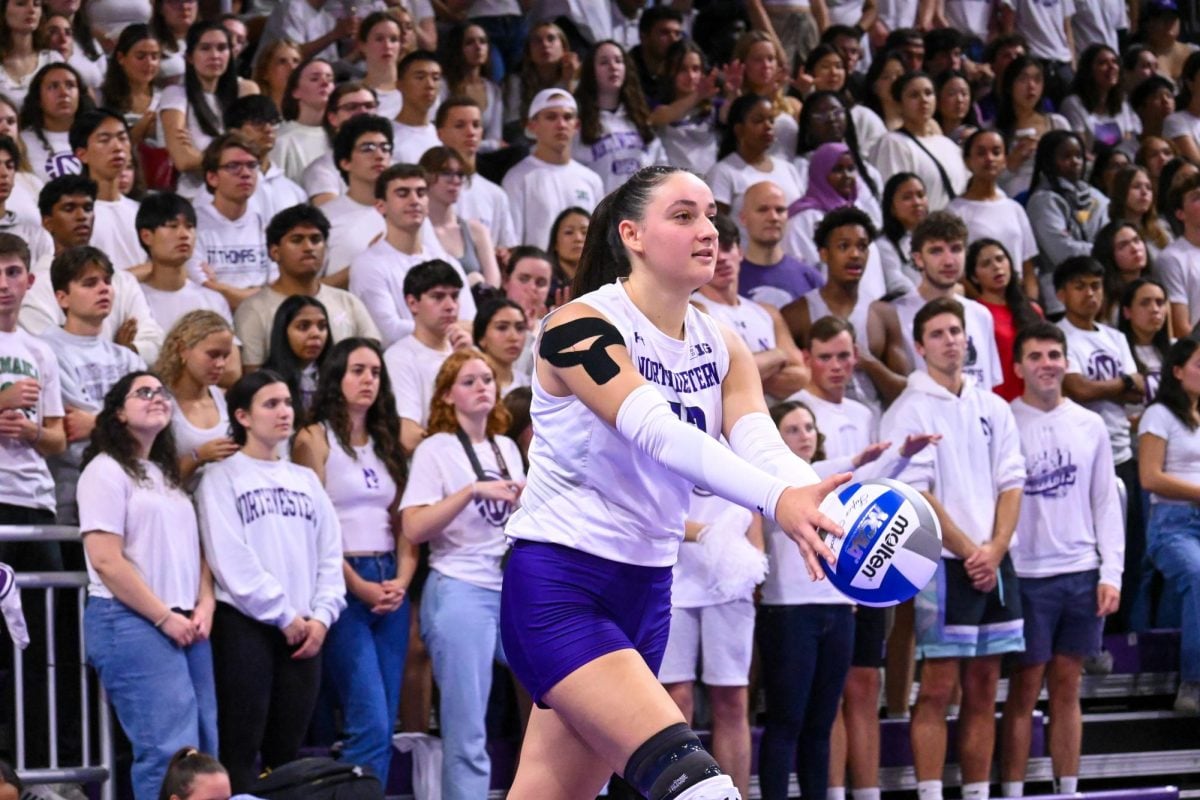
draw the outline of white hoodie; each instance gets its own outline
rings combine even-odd
[[[1026,475],[1025,463],[1013,414],[1003,399],[991,392],[980,390],[969,376],[965,376],[961,393],[956,396],[936,382],[925,372],[916,372],[909,376],[907,387],[883,416],[881,423],[882,439],[901,443],[908,434],[940,433],[944,436],[936,446],[926,447],[896,477],[917,489],[930,492],[940,501],[952,519],[973,542],[981,545],[991,539],[995,523],[996,501],[1002,492],[1023,487]],[[958,558],[943,548],[943,558]]]

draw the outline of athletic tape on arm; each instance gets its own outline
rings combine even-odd
[[[607,347],[614,344],[625,346],[625,341],[615,326],[607,320],[594,317],[583,317],[546,330],[542,334],[539,347],[539,355],[554,367],[565,368],[582,365],[587,373],[597,385],[603,385],[617,376],[620,368],[615,361],[606,351]],[[594,342],[585,350],[569,350],[581,342],[594,337]]]
[[[673,414],[667,402],[655,387],[645,384],[632,391],[623,402],[617,414],[616,429],[627,439],[657,462],[678,474],[730,501],[749,509],[758,511],[773,521],[777,501],[790,484],[750,464],[713,438]]]

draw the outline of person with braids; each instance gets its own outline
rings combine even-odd
[[[201,22],[191,26],[187,33],[186,63],[182,85],[169,86],[163,91],[159,105],[160,130],[172,162],[181,173],[177,187],[180,194],[191,199],[201,194],[204,187],[202,167],[203,152],[210,142],[224,130],[222,122],[224,111],[240,96],[259,93],[257,85],[237,76],[232,56],[230,36],[221,24],[214,22]]]
[[[78,484],[79,515],[89,579],[84,628],[88,660],[92,664],[133,747],[132,778],[135,800],[155,799],[174,752],[193,742],[208,750],[217,747],[217,709],[210,641],[215,605],[212,577],[202,557],[196,514],[188,495],[183,491],[171,427],[172,396],[155,374],[141,370],[124,375],[108,392],[96,421]]]
[[[476,800],[487,795],[491,767],[486,748],[486,715],[494,660],[504,660],[500,642],[502,563],[507,548],[504,527],[518,501],[525,476],[519,447],[503,434],[511,419],[501,400],[491,357],[471,348],[456,351],[443,362],[434,382],[426,437],[414,452],[411,473],[400,504],[404,536],[413,546],[428,542],[430,573],[422,592],[419,623],[441,694],[439,718],[443,744],[442,793],[443,800]]]
[[[628,58],[623,48],[615,41],[605,40],[596,45],[585,63],[575,97],[579,109],[580,131],[572,149],[574,159],[597,173],[601,178],[605,193],[615,190],[634,172],[645,166],[667,163],[666,153],[651,124],[647,106],[636,71],[628,67]]]
[[[212,755],[198,751],[194,746],[180,748],[171,758],[156,800],[229,800],[232,792],[227,771]]]
[[[534,430],[529,481],[505,534],[516,541],[504,573],[500,620],[505,653],[516,675],[538,705],[531,714],[510,798],[567,798],[598,790],[614,771],[650,800],[731,800],[741,796],[686,723],[678,707],[656,679],[669,632],[671,571],[681,543],[692,486],[699,485],[776,523],[799,544],[812,578],[823,576],[818,559],[833,560],[816,530],[842,531],[816,509],[822,498],[849,477],[839,474],[820,482],[810,467],[790,452],[768,416],[760,376],[745,343],[688,303],[693,292],[713,278],[718,246],[713,193],[699,178],[680,168],[654,167],[641,169],[597,207],[574,285],[574,300],[548,316],[537,344],[531,410]],[[668,377],[685,373],[696,377],[682,384]]]
[[[345,744],[341,759],[370,768],[386,787],[391,759],[391,739],[398,710],[410,624],[407,591],[417,567],[417,549],[400,538],[398,502],[407,478],[405,456],[399,445],[399,427],[390,382],[379,346],[374,340],[356,337],[340,341],[329,353],[309,417],[313,422],[298,433],[292,451],[293,462],[311,468],[323,483],[337,513],[341,529],[347,608],[329,630],[324,659],[344,715]]]

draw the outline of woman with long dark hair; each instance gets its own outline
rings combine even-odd
[[[1176,111],[1168,116],[1163,123],[1163,137],[1172,143],[1180,156],[1195,165],[1200,167],[1200,50],[1188,57],[1179,80],[1179,93],[1176,98]]]
[[[69,131],[78,112],[91,110],[94,105],[77,71],[65,63],[52,63],[38,71],[29,85],[19,117],[22,141],[30,164],[35,174],[47,181],[60,176],[82,173],[82,165],[69,142]]]
[[[903,123],[901,128],[885,135],[880,141],[872,157],[885,180],[900,172],[913,172],[920,176],[925,185],[931,211],[942,210],[967,187],[968,175],[960,148],[941,132],[933,117],[936,106],[933,82],[925,73],[911,72],[902,76],[893,83],[891,91],[894,99],[900,103]]]
[[[865,83],[867,88],[866,106],[882,119],[887,130],[895,130],[902,126],[902,119],[900,103],[894,99],[891,93],[891,85],[906,72],[906,63],[903,56],[897,51],[891,50],[875,57],[866,75]]]
[[[1118,302],[1127,287],[1136,280],[1149,275],[1152,269],[1152,263],[1147,246],[1137,225],[1126,220],[1116,220],[1105,225],[1096,235],[1091,255],[1105,267],[1104,293],[1105,301],[1100,320],[1111,325],[1116,325],[1120,317]]]
[[[334,72],[331,63],[322,58],[313,58],[297,67],[290,75],[284,92],[281,113],[285,122],[280,126],[273,157],[287,176],[298,184],[302,181],[305,168],[329,149],[330,139],[323,125],[329,100],[334,90]]]
[[[382,351],[373,339],[351,338],[339,342],[329,354],[311,413],[312,423],[297,434],[293,449],[293,461],[311,468],[324,486],[336,510],[342,534],[343,574],[347,589],[345,610],[328,632],[324,656],[343,711],[346,737],[342,759],[370,768],[386,787],[409,633],[409,604],[407,592],[417,566],[416,548],[401,539],[398,506],[407,478],[405,455],[399,445],[399,424]]]
[[[118,38],[99,92],[101,106],[122,113],[130,130],[131,140],[135,147],[148,139],[156,139],[158,106],[161,100],[161,90],[155,85],[160,71],[162,47],[148,25],[134,24],[124,29]]]
[[[181,484],[171,426],[172,399],[169,391],[152,372],[140,371],[127,374],[112,386],[96,419],[77,486],[80,522],[89,574],[88,601],[84,616],[88,660],[95,668],[133,747],[132,781],[136,800],[155,800],[174,751],[193,743],[210,750],[217,746],[217,711],[210,637],[215,605],[212,578],[202,556],[195,511]]]
[[[1040,139],[1048,133],[1057,130],[1070,130],[1070,122],[1060,114],[1043,111],[1045,84],[1044,69],[1039,61],[1029,56],[1018,56],[1006,68],[1002,77],[1000,98],[997,108],[995,129],[1001,133],[1007,144],[1006,169],[1000,180],[1000,188],[1010,197],[1021,201],[1030,188],[1035,156]]]
[[[1150,493],[1151,508],[1147,536],[1147,555],[1168,581],[1183,593],[1180,662],[1180,682],[1175,701],[1176,713],[1200,715],[1200,602],[1200,495],[1200,342],[1186,338],[1173,343],[1163,365],[1161,382],[1156,400],[1141,416],[1138,431],[1138,462],[1141,487]]]
[[[1157,253],[1170,244],[1172,240],[1170,229],[1159,219],[1156,209],[1154,184],[1147,169],[1140,166],[1130,166],[1119,171],[1114,178],[1110,198],[1110,218],[1114,221],[1128,221],[1135,225],[1144,242]]]
[[[1067,97],[1061,102],[1060,111],[1070,122],[1073,129],[1081,133],[1089,149],[1094,152],[1104,148],[1113,148],[1127,140],[1134,139],[1141,131],[1141,124],[1126,100],[1118,54],[1105,44],[1099,43],[1090,46],[1082,53]]]
[[[473,324],[472,337],[476,347],[491,358],[501,398],[505,397],[514,389],[530,385],[530,374],[516,368],[524,353],[529,335],[529,327],[526,314],[521,305],[513,300],[501,296],[481,304]]]
[[[153,11],[149,24],[151,30],[162,46],[162,59],[159,78],[160,85],[176,85],[183,82],[186,66],[187,36],[190,28],[197,22],[199,6],[197,0],[153,0]]]
[[[217,603],[213,639],[213,659],[219,708],[220,758],[229,771],[234,791],[247,792],[258,773],[257,763],[268,770],[295,759],[307,730],[320,688],[321,651],[328,630],[346,606],[341,536],[336,510],[313,470],[280,458],[279,449],[292,436],[294,415],[289,387],[276,373],[261,369],[240,379],[227,393],[230,432],[240,451],[206,468],[196,493],[202,539],[216,582]]]
[[[39,27],[43,18],[43,6],[41,0],[3,0],[0,4],[0,92],[11,98],[19,105],[23,104],[32,78],[50,64],[63,62],[60,54],[46,47]]]
[[[525,798],[596,792],[615,771],[644,796],[664,796],[668,786],[700,796],[738,797],[731,780],[704,749],[657,677],[669,630],[671,570],[677,556],[692,487],[699,484],[747,509],[759,508],[800,544],[811,577],[824,576],[817,559],[832,560],[816,530],[840,530],[816,508],[824,496],[849,477],[841,474],[819,483],[811,468],[788,450],[767,413],[758,374],[745,343],[688,302],[695,291],[713,278],[718,235],[710,219],[717,207],[708,185],[683,169],[658,167],[643,169],[598,205],[574,286],[576,300],[554,314],[543,328],[534,374],[530,479],[505,534],[516,541],[505,568],[500,617],[505,657],[535,701],[511,793]],[[684,395],[672,381],[647,381],[633,364],[653,364],[657,375],[685,372],[710,374]],[[572,350],[599,337],[606,342],[585,365]],[[723,432],[731,447],[716,441]]]
[[[462,265],[470,287],[482,284],[493,287],[499,287],[501,280],[500,270],[495,257],[495,248],[488,228],[477,220],[469,220],[459,215],[457,203],[465,186],[467,175],[464,159],[456,150],[445,146],[431,147],[421,156],[419,164],[425,171],[428,183],[428,219],[442,248]]]
[[[506,130],[519,127],[523,129],[531,102],[538,92],[550,88],[559,88],[569,93],[574,91],[581,67],[579,57],[572,51],[565,33],[553,22],[546,21],[533,26],[526,39],[519,70],[509,73],[505,86],[504,116]],[[515,137],[505,136],[510,142]]]
[[[1040,309],[1030,301],[1022,289],[1018,269],[1007,248],[998,240],[991,238],[979,238],[969,246],[966,257],[965,276],[972,297],[985,306],[992,315],[997,350],[1001,355],[1003,383],[992,388],[994,392],[1010,402],[1024,392],[1024,382],[1015,374],[1012,358],[1005,357],[1012,352],[1016,337],[1020,330],[1042,319]]]
[[[182,84],[169,86],[164,90],[159,103],[160,126],[166,147],[175,166],[181,173],[178,184],[179,194],[193,198],[203,191],[204,183],[201,167],[203,151],[214,138],[224,132],[223,117],[225,111],[240,96],[258,93],[258,88],[253,82],[237,77],[229,33],[220,23],[199,21],[187,30],[186,64]]]
[[[882,234],[877,241],[886,275],[898,273],[906,277],[915,285],[919,284],[922,276],[919,270],[913,266],[911,251],[911,233],[930,212],[924,183],[920,177],[912,173],[903,172],[892,176],[885,184],[881,203],[883,220]]]
[[[946,135],[953,141],[962,145],[966,138],[981,128],[969,81],[964,73],[955,71],[947,71],[935,76],[936,111],[933,117]]]
[[[482,26],[472,23],[464,23],[451,28],[446,38],[445,47],[446,54],[444,79],[448,96],[464,96],[473,98],[481,108],[483,138],[479,146],[480,152],[490,152],[504,146],[503,135],[504,107],[501,87],[491,79],[489,66],[491,46],[487,32]]]
[[[1027,211],[1038,245],[1038,264],[1041,289],[1039,296],[1047,313],[1054,314],[1063,310],[1053,286],[1053,273],[1057,266],[1069,257],[1090,255],[1093,241],[1108,219],[1108,198],[1083,180],[1086,157],[1082,137],[1073,131],[1054,130],[1042,137],[1038,144]]]
[[[732,103],[718,153],[718,161],[707,174],[706,181],[711,187],[720,211],[737,219],[746,190],[752,185],[765,181],[773,182],[781,189],[788,205],[803,195],[803,180],[790,160],[772,154],[772,146],[775,141],[773,107],[767,98],[752,94],[743,94]]]
[[[606,40],[595,45],[584,65],[575,96],[579,111],[580,130],[572,149],[573,158],[596,172],[600,177],[606,193],[613,191],[639,169],[645,166],[666,163],[666,154],[649,120],[649,111],[636,70],[628,66],[627,54],[616,41]]]
[[[591,214],[580,207],[571,207],[566,209],[557,216],[551,227],[547,251],[550,257],[553,274],[550,297],[553,303],[556,299],[560,290],[565,289],[569,290],[574,280],[577,268],[583,255],[583,250],[590,224]]]
[[[664,101],[651,111],[649,119],[662,142],[669,163],[686,167],[700,174],[706,174],[717,161],[718,125],[722,111],[727,112],[729,96],[721,93],[717,83],[717,76],[703,50],[691,40],[685,38],[671,46],[667,53],[661,84],[656,95]]]
[[[440,719],[443,747],[442,789],[445,800],[472,800],[488,793],[490,763],[486,748],[486,713],[494,660],[503,660],[500,636],[501,563],[507,549],[504,527],[518,502],[525,477],[519,447],[504,435],[510,418],[501,400],[489,357],[469,348],[449,355],[436,376],[426,437],[414,452],[411,473],[400,504],[405,539],[414,545],[430,544],[430,573],[422,592],[419,626],[433,662],[434,675],[441,690]]]
[[[303,424],[312,408],[319,385],[319,375],[334,343],[330,333],[328,312],[323,303],[315,298],[304,295],[293,295],[286,298],[277,309],[273,320],[267,357],[263,367],[277,372],[288,385],[297,419]]]
[[[1161,382],[1163,365],[1167,359],[1169,349],[1173,340],[1168,331],[1167,318],[1168,302],[1166,290],[1162,283],[1153,278],[1136,278],[1125,286],[1119,298],[1119,320],[1118,327],[1126,336],[1138,370],[1145,378],[1145,401],[1134,406],[1126,405],[1126,411],[1132,417],[1139,417],[1146,406],[1156,400]]]

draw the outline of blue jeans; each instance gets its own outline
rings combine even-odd
[[[156,800],[171,756],[182,747],[192,746],[208,753],[217,753],[217,709],[210,642],[204,641],[182,649],[139,614],[114,599],[89,598],[84,615],[85,636],[88,661],[94,666],[133,748],[132,783],[136,800]]]
[[[1181,681],[1200,681],[1200,506],[1189,504],[1157,503],[1152,506],[1147,540],[1147,550],[1153,562],[1180,597],[1182,608],[1181,641]]]
[[[851,605],[815,605],[760,606],[755,626],[766,705],[765,721],[759,755],[760,794],[766,800],[784,800],[787,795],[789,774],[794,764],[803,797],[824,799],[828,784],[831,730],[836,717],[853,652],[855,622]]]
[[[324,650],[324,661],[344,715],[345,744],[342,760],[370,768],[386,788],[392,752],[392,737],[398,712],[401,684],[408,644],[410,607],[407,597],[399,610],[379,616],[352,593],[347,593],[347,607],[328,632]],[[389,553],[377,556],[348,556],[345,561],[364,581],[379,582],[396,578],[396,556]]]
[[[501,593],[446,576],[431,569],[423,591],[420,607],[421,632],[431,657],[434,675],[440,694],[439,716],[443,747],[442,800],[477,800],[487,796],[490,782],[490,760],[486,748],[486,712],[492,681],[494,660],[504,661],[500,640],[499,622]]]

